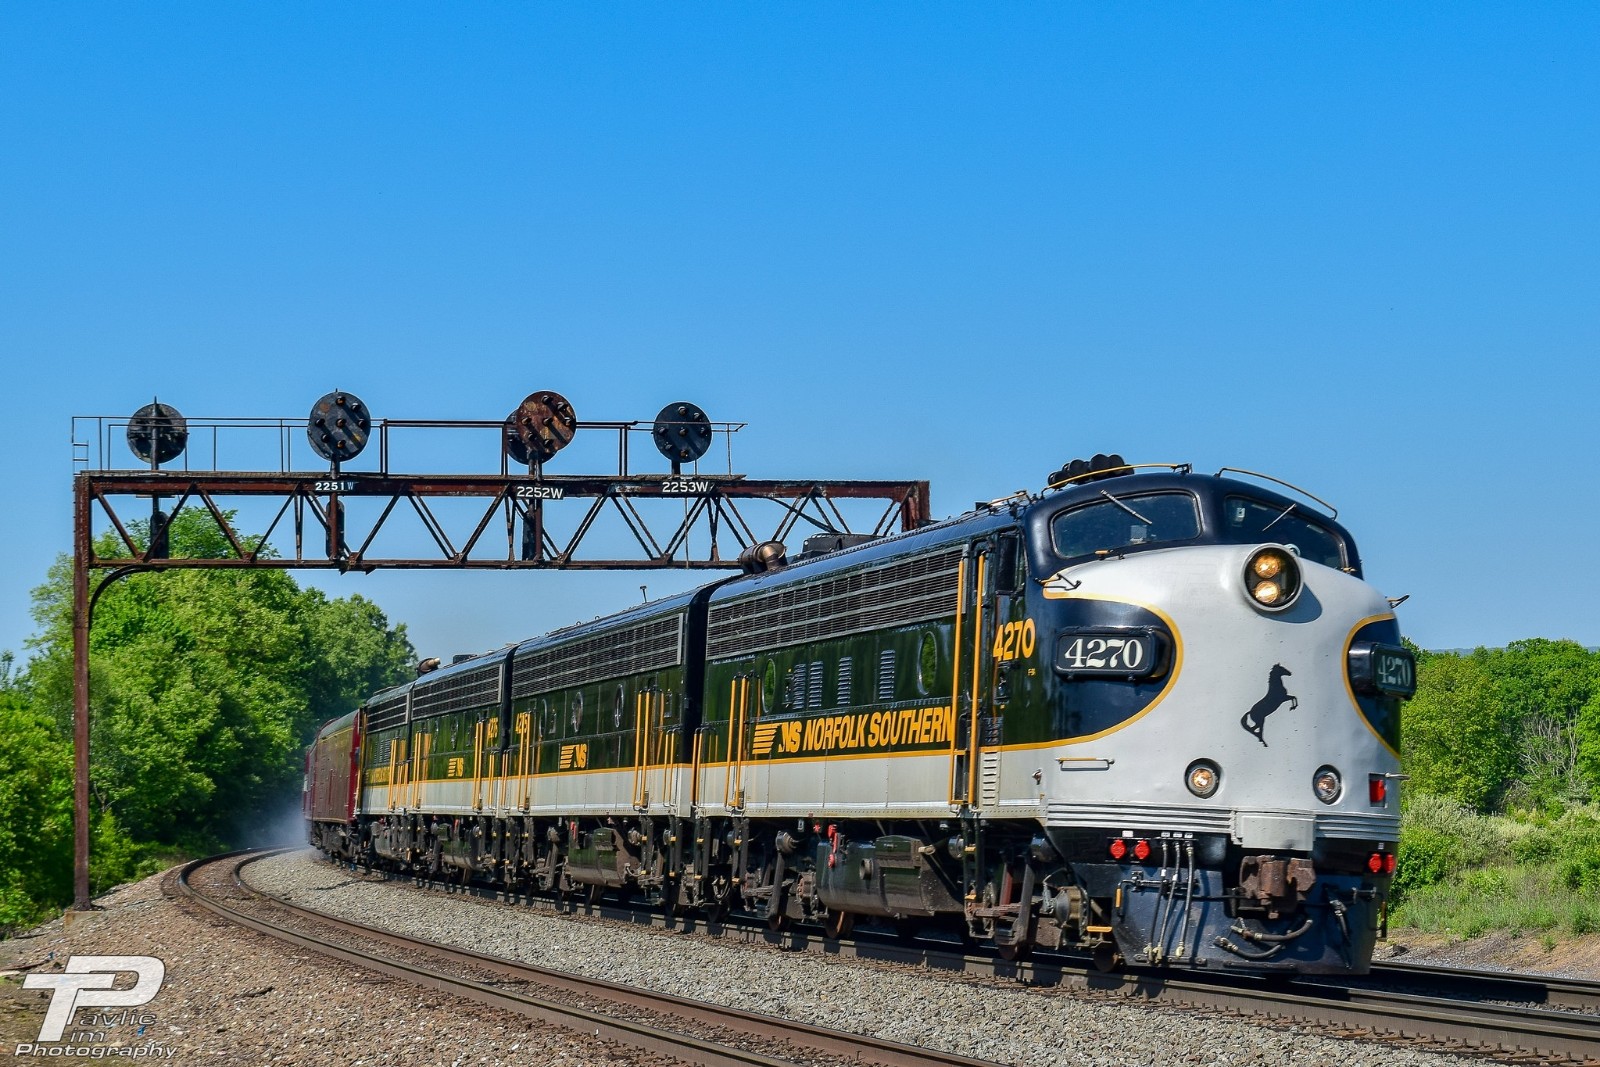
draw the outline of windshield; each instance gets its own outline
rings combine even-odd
[[[1122,548],[1193,539],[1199,535],[1199,518],[1197,501],[1190,493],[1176,491],[1156,493],[1117,495],[1102,490],[1100,499],[1061,513],[1051,521],[1051,537],[1056,552],[1062,557],[1071,558]]]
[[[1224,510],[1227,540],[1234,543],[1249,544],[1272,542],[1286,545],[1296,550],[1301,557],[1335,568],[1342,568],[1345,563],[1342,541],[1336,534],[1319,524],[1301,516],[1294,505],[1272,505],[1241,496],[1230,496],[1225,499]]]

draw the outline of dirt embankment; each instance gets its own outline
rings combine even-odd
[[[1525,933],[1517,936],[1499,931],[1469,940],[1455,940],[1443,936],[1403,930],[1391,930],[1388,945],[1380,943],[1376,958],[1448,966],[1521,971],[1570,978],[1600,981],[1600,935],[1586,935],[1572,940],[1558,940],[1548,949],[1540,935]]]

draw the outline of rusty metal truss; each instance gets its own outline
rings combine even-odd
[[[583,440],[606,444],[615,433],[616,475],[550,475],[539,461],[524,470],[508,462],[504,421],[386,420],[375,424],[376,470],[353,470],[336,462],[327,471],[293,471],[307,429],[304,420],[228,418],[189,423],[180,469],[114,468],[115,441],[130,429],[130,419],[82,415],[73,419],[74,479],[73,657],[74,672],[75,822],[74,909],[89,910],[89,634],[95,600],[113,581],[131,572],[199,568],[330,569],[367,572],[379,569],[736,569],[740,551],[766,541],[785,541],[797,531],[878,536],[923,525],[930,518],[928,481],[756,480],[732,473],[731,436],[741,423],[704,423],[727,444],[728,473],[701,474],[696,453],[689,473],[674,459],[671,474],[634,473],[629,441],[652,430],[643,422],[585,422]],[[491,443],[498,474],[393,474],[391,442],[412,430],[433,434],[441,430],[469,431]],[[200,508],[214,519],[229,548],[214,558],[169,557],[163,549],[175,515]],[[264,455],[231,445],[228,470],[219,457],[223,441],[252,437],[268,445]],[[247,512],[252,532],[242,532],[240,516]],[[858,514],[853,527],[841,502]],[[765,512],[771,525],[758,525],[757,511]],[[187,469],[196,458],[211,469]]]
[[[884,534],[916,528],[928,519],[928,482],[763,480],[724,475],[585,476],[318,474],[121,471],[79,473],[75,479],[82,552],[88,568],[329,568],[367,572],[378,568],[515,569],[719,569],[735,567],[739,551],[764,541],[784,541],[799,532]],[[151,545],[181,508],[208,511],[226,538],[230,553],[220,558],[162,558]],[[603,517],[624,531],[628,554],[586,555],[585,543]],[[267,503],[272,516],[262,532],[239,531],[228,506],[240,497]],[[402,519],[421,530],[425,554],[385,551],[380,542]],[[135,538],[131,519],[154,498],[163,509],[150,536]],[[854,530],[839,503],[848,500],[877,501],[876,520],[868,527],[858,516]],[[681,516],[645,515],[644,501],[669,500],[682,505]],[[114,551],[98,551],[89,531],[93,524],[114,532]],[[467,514],[444,515],[440,501],[471,501]],[[560,530],[550,519],[560,511],[568,521]],[[767,512],[767,525],[759,525],[758,509]]]

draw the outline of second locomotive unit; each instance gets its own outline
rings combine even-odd
[[[1387,599],[1364,580],[1354,540],[1329,514],[1230,471],[1204,476],[1184,466],[1136,470],[1113,460],[1063,470],[1044,494],[1023,494],[917,531],[783,561],[774,545],[748,555],[752,572],[447,666],[372,697],[361,710],[325,726],[309,754],[306,807],[312,841],[332,855],[558,892],[633,891],[667,908],[752,911],[773,925],[811,921],[837,937],[862,915],[912,928],[942,921],[1010,956],[1033,946],[1085,950],[1107,965],[1350,973],[1367,970],[1395,862],[1400,702],[1414,691],[1414,667]]]

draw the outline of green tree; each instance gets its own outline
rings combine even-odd
[[[91,785],[104,825],[142,845],[195,852],[237,842],[244,831],[274,816],[298,790],[302,750],[320,721],[354,707],[364,694],[405,677],[414,654],[401,626],[392,629],[371,601],[333,599],[301,588],[281,570],[176,570],[130,576],[105,591],[96,610],[91,639]],[[61,559],[35,594],[36,656],[28,671],[37,709],[62,728],[71,720],[71,560]],[[234,554],[209,513],[188,509],[172,521],[172,555],[213,559]]]
[[[72,827],[71,744],[49,717],[38,713],[29,704],[24,690],[11,684],[9,654],[5,654],[5,686],[0,692],[0,934],[35,921],[49,904],[70,897]]]
[[[1595,692],[1579,710],[1576,720],[1575,732],[1577,736],[1577,761],[1580,773],[1593,798],[1600,798],[1600,692]]]
[[[308,739],[323,722],[351,711],[369,695],[414,675],[415,651],[405,636],[404,623],[392,630],[379,607],[358,594],[330,600],[320,590],[308,589],[303,593],[303,610],[309,645],[316,653],[309,658],[305,677],[308,697],[306,717],[299,723],[299,732]]]
[[[1596,779],[1584,773],[1580,754],[1586,730],[1580,719],[1581,709],[1600,692],[1600,657],[1572,641],[1537,638],[1514,642],[1503,649],[1478,649],[1473,655],[1493,678],[1496,692],[1515,724],[1520,741],[1518,779],[1510,797],[1515,805],[1529,809],[1555,811],[1567,804],[1590,799]]]
[[[1519,742],[1514,715],[1500,697],[1487,664],[1477,657],[1433,652],[1419,657],[1417,695],[1402,707],[1402,761],[1414,790],[1448,798],[1485,813],[1498,805],[1519,766]]]

